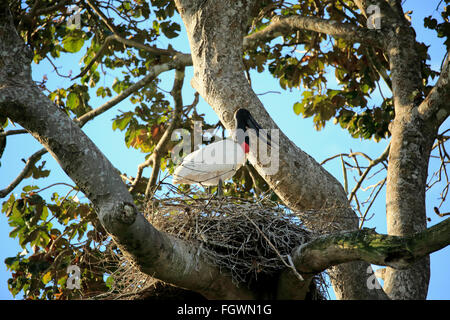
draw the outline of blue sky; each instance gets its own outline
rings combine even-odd
[[[348,133],[330,122],[321,132],[314,131],[312,120],[296,116],[292,108],[293,104],[300,100],[302,90],[283,91],[276,80],[266,73],[251,72],[254,91],[258,94],[275,91],[280,93],[269,93],[259,96],[267,110],[284,133],[298,146],[319,162],[331,156],[342,152],[361,151],[375,158],[381,154],[387,145],[387,140],[379,143],[351,138]],[[133,149],[127,149],[123,142],[123,132],[112,131],[112,119],[119,109],[123,111],[133,110],[135,106],[126,100],[86,125],[83,129],[117,168],[128,175],[135,176],[137,166],[144,161],[145,154]],[[22,158],[26,159],[42,146],[29,135],[9,136],[7,146],[1,161],[0,174],[0,188],[3,188],[11,182],[23,168]],[[439,1],[406,0],[405,11],[413,9],[412,22],[416,30],[418,40],[430,45],[431,65],[438,71],[445,52],[442,40],[437,38],[434,32],[423,29],[423,17],[433,14],[437,19],[439,14],[434,11]],[[450,299],[450,278],[447,273],[450,268],[450,248],[448,247],[431,255],[431,279],[428,299]],[[3,262],[6,257],[16,255],[21,249],[15,240],[7,237],[11,230],[4,215],[0,215],[0,299],[13,299],[7,288],[6,282],[10,275]],[[73,184],[50,155],[46,154],[42,159],[52,171],[50,177],[46,180],[33,181],[27,178],[13,192],[19,194],[24,186],[35,183],[44,187],[56,182],[65,182]],[[374,214],[373,218],[364,225],[367,227],[376,227],[377,232],[386,233],[385,196],[383,188],[378,199],[371,209],[369,215]],[[67,87],[68,82],[57,77],[48,63],[43,62],[40,66],[33,65],[33,76],[35,80],[41,80],[43,75],[47,75],[49,88]],[[439,185],[427,194],[427,214],[432,220],[429,226],[444,220],[434,214],[432,208],[439,203]],[[78,61],[85,49],[82,49],[81,54],[67,56],[56,62],[58,66],[63,66],[66,71],[72,69],[74,74],[79,70]],[[191,104],[194,92],[189,83],[193,72],[192,68],[187,68],[183,91],[184,105]],[[210,107],[201,98],[198,108],[200,113],[205,113],[207,120],[215,123],[218,119]],[[339,181],[343,181],[341,165],[339,161],[333,161],[324,165]],[[173,76],[173,71],[162,75],[159,87],[170,92]],[[170,44],[176,49],[185,52],[189,52],[189,47],[185,35]],[[44,195],[50,195],[53,191],[64,193],[68,191],[68,187],[56,187],[48,190]],[[107,101],[95,98],[90,101],[92,106],[96,107]],[[109,74],[104,83],[112,83],[116,74]],[[440,212],[450,212],[449,203],[444,203]],[[379,101],[379,96],[377,92],[372,102],[375,106]],[[331,87],[334,83],[334,75],[332,73],[328,80]],[[450,127],[448,120],[441,128],[441,132]],[[168,41],[157,43],[162,47],[167,47]],[[436,168],[436,163],[431,162],[430,172]],[[146,169],[144,175],[149,176],[150,170]],[[384,93],[389,95],[388,89],[384,88]],[[182,36],[185,29],[182,25]],[[371,184],[379,180],[373,179]]]

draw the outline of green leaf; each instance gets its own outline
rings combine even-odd
[[[114,130],[119,129],[122,131],[125,129],[131,120],[133,115],[129,114],[124,116],[122,117],[124,118],[120,118],[113,121],[112,129]]]
[[[84,39],[83,39],[80,37],[68,36],[64,38],[62,42],[65,50],[71,53],[75,53],[77,52],[83,47],[84,43]]]
[[[80,104],[80,99],[78,95],[79,94],[73,93],[75,92],[70,92],[67,98],[67,106],[71,109],[73,110],[77,108]]]
[[[45,284],[49,283],[52,279],[52,272],[50,271],[46,273],[42,278],[42,282]]]
[[[113,276],[109,276],[106,280],[105,285],[109,288],[111,288],[114,283],[114,280]]]
[[[293,108],[296,115],[299,115],[304,112],[304,108],[302,103],[298,102],[294,104]]]
[[[31,242],[35,241],[39,235],[40,231],[41,232],[39,228],[37,228],[27,235],[20,243],[21,246],[23,246],[28,243]]]

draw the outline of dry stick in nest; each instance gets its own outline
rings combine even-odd
[[[251,220],[243,211],[244,216],[253,224],[256,229],[264,238],[276,253],[280,258],[283,263],[294,272],[294,273],[300,281],[304,281],[304,278],[299,274],[294,265],[292,259],[289,254],[287,255],[289,263],[285,261],[280,253],[272,243],[266,236],[253,220]]]

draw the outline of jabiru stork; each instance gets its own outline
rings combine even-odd
[[[260,134],[261,127],[252,116],[248,110],[241,108],[236,111],[234,116],[236,131],[235,139],[228,138],[208,145],[187,155],[183,160],[181,164],[176,167],[173,176],[173,184],[198,184],[202,186],[213,186],[218,185],[218,194],[220,194],[222,181],[230,179],[235,173],[245,162],[250,149],[250,140],[247,131],[249,129],[255,130],[256,136],[260,138],[268,145],[271,146],[270,141],[270,135],[267,134],[267,141]]]

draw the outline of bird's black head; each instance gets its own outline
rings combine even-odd
[[[244,133],[249,129],[253,129],[259,138],[259,131],[262,130],[261,126],[255,120],[247,109],[241,108],[236,111],[234,116],[235,120],[235,124],[237,131],[237,142],[242,145],[245,141],[248,149],[249,143],[249,135]],[[266,142],[270,147],[270,136]]]
[[[235,119],[236,129],[240,129],[244,131],[246,131],[248,127],[248,120],[252,117],[249,111],[246,109],[240,108],[242,109],[238,109],[235,113]]]

